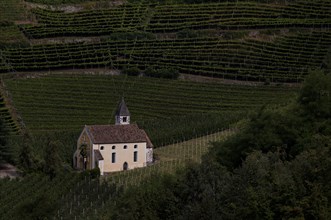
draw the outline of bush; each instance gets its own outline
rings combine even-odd
[[[189,29],[186,29],[182,30],[176,33],[176,36],[179,38],[194,38],[198,37],[198,35],[196,31]]]
[[[135,67],[132,67],[128,68],[124,68],[122,72],[124,74],[132,76],[136,76],[140,75],[141,71],[139,68]]]
[[[154,69],[150,67],[146,69],[145,74],[146,76],[158,78],[176,79],[179,77],[179,73],[178,70],[171,68]]]
[[[100,170],[97,166],[97,168],[95,168],[91,170],[86,170],[82,172],[81,171],[81,176],[82,178],[86,177],[90,177],[91,179],[95,179],[99,177],[100,177]]]

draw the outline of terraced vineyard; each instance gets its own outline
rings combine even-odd
[[[327,45],[331,45],[331,32],[315,31],[316,32],[300,33],[278,38],[275,42],[268,42],[250,39],[242,40],[222,40],[217,37],[185,39],[114,41],[108,41],[96,43],[53,44],[3,50],[0,54],[0,72],[64,68],[83,68],[100,67],[123,68],[127,66],[137,66],[143,69],[150,67],[163,68],[173,67],[178,69],[181,73],[185,73],[242,80],[254,80],[258,81],[268,79],[281,82],[300,82],[310,69],[319,68],[328,51]]]
[[[15,134],[18,132],[19,128],[19,127],[17,124],[17,123],[12,117],[9,110],[6,106],[4,99],[1,94],[1,91],[0,94],[0,118],[4,121],[4,125],[10,134]]]
[[[40,25],[34,26],[20,26],[28,38],[38,38],[62,36],[103,35],[110,34],[116,32],[126,32],[140,30],[157,33],[156,32],[166,33],[173,32],[185,29],[207,29],[230,30],[255,29],[292,28],[325,28],[329,29],[331,24],[331,3],[328,1],[300,1],[286,5],[265,4],[243,1],[245,2],[231,2],[200,4],[163,5],[143,4],[127,4],[114,9],[86,11],[75,13],[69,13],[55,12],[43,10],[34,10]]]
[[[322,67],[331,50],[331,0],[268,1],[264,3],[249,1],[221,1],[217,3],[187,4],[171,1],[160,2],[144,1],[134,3],[113,2],[121,5],[97,10],[92,8],[99,3],[83,0],[4,0],[0,5],[0,70],[1,76],[0,107],[0,116],[12,134],[7,141],[13,153],[13,161],[17,161],[25,139],[18,135],[20,128],[9,110],[13,107],[25,128],[32,138],[26,143],[33,147],[32,151],[39,169],[43,169],[45,149],[50,140],[57,140],[63,171],[52,180],[40,173],[31,173],[16,180],[0,179],[0,219],[40,218],[45,210],[55,219],[109,219],[109,208],[118,194],[134,185],[146,184],[146,180],[158,175],[172,174],[193,162],[201,163],[201,158],[209,149],[211,141],[221,141],[237,131],[228,127],[266,104],[270,108],[278,108],[291,102],[297,96],[298,86],[280,84],[284,82],[301,82],[310,71]],[[84,125],[113,123],[116,106],[123,96],[131,113],[131,120],[147,131],[155,147],[156,163],[148,167],[115,173],[109,176],[93,179],[71,170],[72,157],[78,135]],[[119,74],[120,70],[137,66],[143,74],[147,69],[174,69],[182,73],[223,79],[189,76],[199,81],[155,79],[143,76],[136,77]],[[46,4],[78,3],[65,8],[76,12],[60,11]],[[236,82],[231,80],[266,82],[264,83]],[[199,80],[216,81],[209,84]],[[33,212],[40,216],[27,216]],[[9,106],[7,96],[11,98]],[[39,3],[34,5],[26,2]]]
[[[183,73],[194,74],[240,80],[284,82],[301,82],[309,70],[320,68],[331,44],[331,33],[330,29],[331,19],[331,2],[327,0],[312,1],[304,0],[298,0],[287,4],[263,3],[244,1],[196,4],[161,4],[142,2],[134,4],[126,4],[103,10],[83,10],[78,12],[66,13],[62,11],[54,11],[37,8],[31,10],[37,18],[38,24],[23,24],[18,26],[29,39],[41,38],[45,40],[49,38],[79,36],[85,38],[89,36],[98,37],[93,43],[82,42],[78,43],[41,44],[28,47],[20,46],[14,48],[0,49],[0,72],[7,72],[80,68],[98,68],[103,67],[121,69],[126,67],[137,66],[143,70],[149,67],[164,68],[173,67]],[[125,39],[126,35],[135,33],[154,34],[155,39]],[[266,40],[260,36],[255,39],[249,34],[261,28],[270,39]],[[123,39],[109,40],[106,36],[122,33]],[[193,36],[184,38],[180,37],[180,31],[193,32]]]
[[[295,27],[300,28],[329,28],[331,23],[331,14],[330,16],[331,5],[330,1],[299,1],[285,5],[264,4],[252,2],[242,2],[235,2],[214,3],[204,4],[192,4],[157,6],[155,9],[155,13],[146,29],[147,31],[156,32],[174,32],[188,28],[201,30],[202,29],[236,30],[249,29],[262,29],[285,28],[291,28]]]
[[[22,31],[30,38],[38,38],[62,36],[77,36],[104,35],[116,32],[127,32],[134,31],[140,28],[147,18],[148,12],[148,8],[143,3],[138,5],[126,5],[110,10],[101,10],[85,11],[77,13],[65,13],[36,9],[33,11],[41,25],[35,26],[21,26]]]
[[[215,113],[226,114],[233,111],[254,109],[265,104],[279,105],[289,101],[289,97],[293,97],[296,90],[289,87],[228,85],[213,83],[199,83],[191,82],[120,76],[72,75],[56,75],[30,79],[7,79],[5,83],[13,98],[14,103],[24,120],[25,124],[31,131],[54,130],[80,130],[84,124],[103,124],[112,123],[114,116],[114,110],[120,97],[124,95],[134,121],[140,122],[155,118],[159,119],[192,114],[209,113]]]

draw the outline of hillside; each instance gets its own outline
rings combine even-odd
[[[3,0],[0,5],[0,164],[4,161],[14,164],[22,176],[14,180],[0,179],[0,219],[217,219],[329,219],[331,193],[327,184],[330,180],[330,112],[331,22],[331,0],[206,0],[131,0],[127,1],[85,0]],[[116,107],[123,96],[130,111],[131,121],[147,132],[154,146],[155,165],[99,177],[98,170],[78,172],[72,168],[73,154],[77,147],[77,139],[84,125],[113,124]]]
[[[309,1],[301,0],[288,3],[264,3],[244,1],[196,4],[167,4],[143,2],[128,3],[117,6],[104,3],[104,8],[100,8],[103,1],[91,3],[88,7],[85,2],[81,5],[55,6],[50,8],[46,5],[22,3],[28,15],[26,24],[18,22],[7,27],[8,31],[19,28],[25,39],[17,42],[13,48],[6,47],[6,44],[13,46],[10,41],[3,44],[0,56],[0,72],[7,72],[77,68],[82,69],[98,67],[116,69],[138,67],[143,71],[149,68],[161,68],[170,66],[184,73],[240,80],[287,82],[301,82],[310,69],[320,68],[329,50],[331,39],[330,29],[331,17],[330,13],[331,5],[329,1]],[[21,18],[7,15],[8,19],[17,20]],[[23,9],[17,7],[16,12]]]

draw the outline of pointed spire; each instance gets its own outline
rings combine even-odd
[[[118,107],[116,112],[116,116],[130,116],[130,113],[128,109],[124,100],[124,97],[122,97],[122,99]]]

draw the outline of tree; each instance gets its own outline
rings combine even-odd
[[[46,194],[39,195],[36,197],[32,199],[27,201],[21,205],[19,207],[19,214],[21,217],[21,219],[34,220],[40,220],[51,219],[54,215],[55,210],[58,208],[59,204],[58,202],[54,200],[51,196],[46,193]]]
[[[49,141],[48,144],[45,149],[44,160],[45,160],[44,171],[47,175],[49,175],[51,179],[53,179],[59,171],[61,167],[61,160],[59,154],[59,147],[61,143],[58,141]]]
[[[125,74],[129,75],[130,76],[136,76],[140,75],[141,71],[138,67],[127,67],[129,68],[124,68],[122,72]]]
[[[3,162],[8,161],[10,155],[7,145],[6,147],[7,142],[7,138],[8,132],[2,119],[0,117],[0,163]]]
[[[32,151],[31,144],[32,143],[30,135],[26,132],[23,135],[23,141],[19,154],[19,163],[20,165],[24,170],[29,172],[30,171],[37,169],[36,164],[36,160]]]
[[[303,111],[303,114],[309,117],[320,118],[331,118],[331,74],[325,74],[321,71],[315,71],[310,74],[306,79],[300,92],[298,100],[299,106]]]

